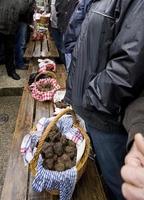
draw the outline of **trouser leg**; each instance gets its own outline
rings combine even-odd
[[[15,72],[14,59],[14,51],[15,43],[15,39],[14,35],[4,35],[4,46],[5,52],[4,50],[5,54],[5,63],[8,75],[9,74],[11,74],[11,73]]]
[[[15,45],[15,62],[16,66],[20,67],[24,66],[24,57],[23,59],[26,43],[26,38],[27,28],[27,24],[25,23],[20,23],[17,31]]]
[[[96,157],[101,170],[101,172],[105,182],[110,190],[111,190],[114,197],[111,198],[111,200],[123,200],[124,198],[121,191],[122,179],[120,173],[121,168],[124,162],[124,158],[126,154],[126,150],[127,134],[125,133],[115,133],[103,132],[96,129],[92,127],[87,124],[87,130],[91,138],[95,153],[96,153]]]

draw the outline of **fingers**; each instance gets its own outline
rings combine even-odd
[[[138,150],[135,144],[136,143],[134,143],[130,151],[125,158],[125,164],[128,164],[134,167],[136,167],[141,166],[141,162],[140,157],[142,156],[140,152]]]
[[[144,190],[143,188],[139,188],[129,184],[125,183],[122,185],[122,189],[123,197],[124,195],[125,199],[130,200],[144,200]]]
[[[144,187],[144,168],[142,167],[135,167],[128,165],[126,165],[122,167],[121,171],[121,175],[125,182],[136,186],[139,187]]]
[[[129,155],[128,154],[125,158],[125,164],[127,165],[128,164],[134,167],[136,167],[141,166],[141,162],[137,157],[133,157]]]

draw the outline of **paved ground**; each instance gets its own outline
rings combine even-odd
[[[16,95],[21,95],[23,87],[26,82],[26,79],[28,71],[26,70],[16,70],[16,72],[20,75],[21,79],[19,80],[15,80],[8,76],[7,75],[6,70],[4,65],[0,65],[0,96],[4,96],[9,95],[11,96]]]
[[[21,96],[3,96],[5,97],[0,97],[0,194],[1,194],[3,182],[4,180],[9,155],[11,144],[12,139],[15,125],[16,119],[20,101]]]
[[[27,70],[17,70],[17,72],[21,77],[22,78],[18,81],[11,79],[13,78],[8,77],[4,66],[0,66],[0,195],[1,197],[1,193],[4,179],[7,165],[8,161],[11,144],[12,139],[15,126],[16,119],[18,111],[20,101],[23,88],[26,81],[27,74]]]

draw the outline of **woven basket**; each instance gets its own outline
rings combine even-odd
[[[49,71],[47,71],[45,72],[39,73],[35,78],[33,83],[29,86],[30,91],[31,89],[32,97],[35,99],[39,101],[44,101],[51,100],[49,101],[53,100],[53,97],[55,93],[59,88],[60,90],[60,87],[56,80],[56,76],[53,72]],[[38,77],[42,76],[40,75],[46,75],[46,77],[41,79],[37,81]],[[50,89],[46,88],[46,86],[47,86],[49,85]]]
[[[73,120],[73,126],[79,129],[84,138],[86,142],[86,144],[84,152],[82,157],[76,165],[77,173],[77,182],[80,179],[85,170],[89,154],[90,150],[90,140],[84,129],[81,127],[80,126],[79,121],[77,119],[75,112],[68,107],[65,109],[54,118],[55,119],[51,121],[45,130],[41,138],[40,138],[38,146],[35,154],[33,159],[30,163],[29,166],[33,176],[35,176],[36,172],[37,165],[39,157],[40,152],[41,154],[43,143],[44,145],[45,140],[47,137],[49,133],[52,128],[62,116],[68,113],[71,113]],[[49,192],[53,195],[58,195],[59,193],[59,191],[57,190],[51,190],[47,192]]]
[[[56,74],[54,72],[50,71],[46,71],[44,72],[38,73],[36,77],[35,78],[34,82],[36,82],[39,76],[42,75],[46,75],[48,77],[56,79]]]

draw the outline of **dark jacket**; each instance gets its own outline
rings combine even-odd
[[[57,15],[58,19],[58,27],[59,31],[63,34],[65,32],[68,25],[70,19],[79,1],[77,0],[56,0],[55,6],[56,6]]]
[[[15,34],[18,24],[18,23],[20,19],[20,14],[27,15],[27,9],[31,1],[32,0],[0,0],[0,33],[7,34]]]
[[[140,97],[130,104],[126,110],[123,122],[124,126],[127,131],[129,136],[128,139],[128,144],[129,146],[134,139],[134,137],[136,133],[140,133],[144,135],[144,95],[141,97]]]
[[[65,100],[73,105],[73,107],[80,116],[93,126],[104,131],[115,131],[121,129],[122,114],[126,106],[139,95],[144,85],[144,33],[144,17],[143,13],[144,7],[144,1],[138,0],[96,0],[92,5],[82,25],[80,35],[74,49],[67,82],[67,88]]]
[[[20,15],[19,16],[19,21],[22,22],[26,23],[27,24],[32,24],[33,20],[33,16],[36,5],[36,4],[35,0],[29,0],[29,2],[26,6],[25,4],[25,9],[21,11]]]
[[[80,33],[82,23],[88,10],[88,9],[92,2],[92,0],[81,0],[75,9],[71,17],[67,28],[65,33],[64,34],[63,41],[64,39],[65,52],[68,53],[72,53],[74,47],[78,37]]]

